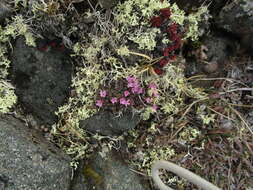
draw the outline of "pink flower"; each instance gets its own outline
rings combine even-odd
[[[137,81],[137,78],[135,77],[129,76],[125,79],[129,82],[127,83],[132,83]]]
[[[127,106],[130,105],[130,100],[128,100],[123,97],[124,98],[120,98],[120,104]]]
[[[158,107],[158,106],[154,104],[152,107],[152,109],[155,113],[157,111]]]
[[[152,90],[151,95],[155,97],[158,97],[159,95],[158,91],[156,90]]]
[[[112,97],[114,98],[111,98],[111,103],[114,104],[118,102],[118,99],[116,97]]]
[[[157,85],[156,84],[152,82],[153,83],[150,83],[148,87],[151,89],[157,89]]]
[[[103,106],[103,101],[101,100],[97,100],[96,102],[96,106],[101,107]]]
[[[124,91],[124,96],[126,97],[130,95],[130,92],[128,91]]]
[[[147,103],[151,103],[152,101],[153,100],[149,97],[145,98],[145,100]]]
[[[132,93],[137,94],[142,94],[143,92],[143,88],[139,87],[135,87],[131,89]]]
[[[139,87],[139,83],[136,77],[132,77],[130,76],[126,78],[126,79],[128,83],[127,87],[128,86],[130,88]]]
[[[106,90],[100,90],[100,97],[106,97],[107,93]]]
[[[142,94],[144,92],[143,88],[139,88],[137,92],[137,94]]]

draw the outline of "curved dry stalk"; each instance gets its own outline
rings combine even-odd
[[[161,190],[174,190],[169,187],[165,185],[162,181],[159,176],[159,169],[164,169],[172,172],[179,176],[184,178],[191,182],[199,187],[203,188],[205,190],[221,190],[221,189],[197,175],[190,171],[175,164],[174,163],[162,160],[159,160],[152,166],[151,173],[153,179],[159,188]]]

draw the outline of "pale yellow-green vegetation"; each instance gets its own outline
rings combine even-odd
[[[205,104],[202,104],[202,105],[198,107],[196,112],[197,112],[198,117],[202,120],[203,124],[207,124],[206,125],[210,124],[210,123],[215,121],[215,118],[216,114],[213,114],[209,113],[209,109],[208,111]]]
[[[201,34],[200,30],[199,29],[199,23],[203,22],[203,21],[207,20],[211,17],[209,14],[208,8],[207,6],[203,6],[198,9],[197,11],[186,16],[186,13],[177,6],[178,5],[174,3],[170,8],[171,8],[172,16],[171,14],[171,19],[175,22],[186,27],[186,31],[187,31],[184,37],[184,39],[190,39],[193,41],[199,40],[198,39]]]
[[[153,148],[149,148],[146,150],[140,151],[136,153],[136,159],[131,163],[134,165],[140,170],[147,172],[147,173],[150,177],[151,171],[151,167],[155,161],[160,160],[166,160],[171,159],[174,155],[175,157],[175,151],[172,147],[168,146],[161,146],[157,145],[153,146],[151,145],[149,146]]]
[[[179,137],[181,141],[188,142],[189,142],[196,139],[200,134],[200,131],[197,129],[192,128],[194,127],[186,127],[183,131],[179,133]]]
[[[58,144],[69,154],[73,155],[75,159],[81,158],[87,156],[90,149],[86,132],[79,127],[79,122],[90,117],[99,110],[95,105],[97,93],[101,86],[105,86],[110,89],[107,85],[122,80],[129,76],[134,76],[140,79],[143,86],[147,86],[151,81],[158,85],[159,96],[154,98],[152,103],[158,106],[158,110],[156,112],[150,105],[136,111],[140,113],[143,120],[147,120],[154,116],[165,117],[176,114],[186,107],[185,102],[185,97],[191,97],[197,100],[205,99],[206,95],[202,89],[194,88],[188,83],[184,77],[184,71],[176,64],[170,65],[165,68],[165,74],[161,76],[149,73],[150,66],[144,66],[151,64],[153,56],[145,53],[153,51],[157,44],[156,37],[162,32],[157,28],[151,27],[150,22],[151,17],[156,15],[160,9],[170,7],[172,11],[172,17],[173,21],[183,26],[188,18],[183,11],[178,8],[176,4],[171,5],[168,1],[146,0],[129,0],[115,6],[112,10],[114,20],[109,20],[103,13],[94,10],[83,14],[88,18],[94,18],[96,22],[94,24],[93,33],[84,34],[80,31],[81,40],[74,44],[72,58],[79,63],[72,81],[72,95],[69,99],[68,103],[58,109],[57,114],[60,120],[53,128],[52,132],[58,139]],[[160,150],[156,148],[154,149],[150,148],[148,153],[143,153],[147,156],[152,154],[155,159],[155,152],[163,151],[156,156],[157,159],[160,154],[169,155],[171,148],[164,147]],[[145,163],[143,168],[148,168],[153,160],[138,160],[142,163]],[[198,35],[196,30],[196,33],[192,32],[186,38],[190,38]],[[192,16],[191,20],[196,26],[199,20],[193,21],[196,16]],[[153,133],[157,132],[154,126],[160,121],[156,120],[153,125]],[[165,35],[162,42],[171,43]],[[128,46],[129,42],[136,44],[137,49],[132,46]],[[135,144],[129,141],[129,146]],[[127,59],[134,55],[134,59]],[[201,11],[198,15],[202,15]]]
[[[160,30],[156,28],[152,28],[146,32],[140,33],[139,32],[135,35],[136,34],[132,34],[129,38],[129,40],[131,40],[137,44],[139,49],[154,50],[157,44],[155,39],[157,35],[158,34],[162,32]]]
[[[186,106],[185,103],[185,97],[190,97],[194,98],[198,100],[204,99],[208,96],[207,95],[203,90],[204,89],[197,88],[192,87],[187,81],[184,76],[184,73],[182,68],[180,68],[180,63],[177,65],[169,64],[165,69],[165,74],[162,76],[153,76],[149,78],[145,79],[148,81],[150,80],[158,85],[159,92],[159,96],[155,100],[155,104],[159,106],[160,107],[160,111],[163,115],[165,114],[167,115],[176,114]],[[154,112],[153,110],[148,107],[147,107],[143,113],[142,115],[144,120],[150,119],[149,118],[150,114]]]
[[[136,150],[136,157],[130,162],[133,164],[141,171],[149,175],[151,166],[155,160],[162,160],[160,159],[169,160],[174,158],[177,156],[175,152],[173,147],[166,145],[160,145],[154,141],[162,136],[167,136],[168,134],[161,132],[158,126],[160,125],[164,128],[179,130],[177,124],[173,126],[172,122],[162,122],[159,120],[163,119],[168,120],[169,118],[173,118],[173,116],[180,116],[179,111],[182,112],[182,110],[187,110],[190,106],[185,103],[185,99],[190,97],[195,99],[195,101],[201,101],[207,99],[207,95],[202,89],[194,87],[188,82],[184,76],[184,70],[180,67],[181,63],[167,65],[165,69],[166,73],[162,76],[153,76],[145,78],[145,82],[149,82],[151,81],[157,85],[159,90],[159,96],[155,98],[154,102],[159,108],[156,112],[150,107],[144,108],[144,109],[141,115],[143,120],[148,120],[152,116],[151,124],[147,126],[147,135],[144,142],[143,141],[141,147],[137,148],[134,144],[134,142],[138,142],[142,133],[141,129],[139,130],[131,131],[129,134],[131,140],[128,141],[128,148]],[[184,128],[179,134],[179,138],[183,142],[190,142],[200,136],[200,131],[196,128],[189,126],[184,126]],[[166,174],[163,179],[169,183],[176,182],[174,181],[181,182],[173,178],[167,176]],[[179,118],[176,123],[181,121]],[[146,151],[145,147],[149,147]],[[166,142],[169,140],[167,138]]]
[[[1,113],[5,113],[9,112],[11,107],[16,103],[17,99],[17,98],[14,92],[14,87],[8,82],[7,81],[7,77],[9,73],[8,70],[11,64],[11,62],[8,58],[8,50],[12,48],[10,41],[13,39],[17,38],[19,36],[24,36],[26,41],[26,44],[31,46],[35,46],[35,40],[28,26],[22,16],[18,15],[20,16],[14,16],[11,20],[7,21],[7,25],[3,27],[1,25],[0,28],[0,81],[1,79],[0,86],[0,111]]]
[[[5,113],[9,112],[11,107],[16,103],[17,99],[17,98],[14,92],[14,87],[9,83],[3,80],[1,80],[0,83],[0,113]]]
[[[8,59],[8,52],[11,48],[10,41],[20,35],[25,36],[27,45],[35,45],[32,33],[28,23],[32,23],[34,32],[38,35],[51,34],[49,40],[53,38],[61,39],[70,50],[75,71],[73,75],[70,95],[65,104],[58,109],[57,114],[59,121],[53,125],[51,133],[57,145],[73,158],[72,166],[76,168],[78,160],[87,157],[95,150],[105,157],[112,148],[120,149],[129,156],[129,163],[145,175],[150,175],[150,169],[154,161],[162,159],[173,161],[200,173],[209,166],[203,158],[207,155],[209,161],[216,152],[208,148],[216,148],[223,147],[223,144],[219,144],[224,131],[220,127],[220,123],[214,121],[224,117],[228,118],[237,115],[243,122],[237,122],[240,139],[244,137],[246,129],[240,126],[247,124],[237,112],[215,109],[223,106],[227,102],[213,100],[204,89],[193,86],[191,82],[199,77],[186,79],[184,71],[185,62],[181,55],[180,49],[174,52],[177,58],[164,67],[162,75],[156,75],[154,71],[159,62],[163,57],[163,49],[174,44],[169,32],[165,33],[165,29],[173,23],[178,23],[177,31],[182,39],[180,45],[190,40],[195,42],[202,33],[201,26],[209,19],[208,8],[204,6],[186,13],[175,4],[169,1],[149,0],[127,0],[118,4],[110,10],[99,10],[99,5],[83,11],[76,10],[71,1],[56,0],[52,1],[38,1],[14,0],[15,9],[24,16],[15,16],[0,27],[0,45],[1,83],[0,112],[8,112],[16,100],[13,87],[6,82],[9,67],[11,63]],[[115,90],[113,85],[126,80],[128,76],[136,76],[145,90],[145,96],[153,93],[147,86],[151,83],[157,84],[158,96],[152,98],[152,104],[146,104],[143,97],[138,97],[144,104],[137,107],[133,107],[133,111],[139,114],[142,120],[136,129],[117,137],[92,134],[79,125],[81,120],[89,118],[103,108],[96,107],[95,102],[99,95],[100,88]],[[171,12],[170,18],[162,23],[162,27],[151,27],[151,17],[161,15],[159,9],[169,8]],[[181,184],[184,190],[185,181],[171,175],[163,174],[163,181],[169,184]],[[232,149],[225,149],[224,160],[229,160],[227,155],[231,155],[235,149],[232,145],[238,142],[238,136],[226,139],[230,142]],[[109,110],[114,110],[118,116],[122,114],[122,110],[118,113],[119,108],[111,106]],[[215,159],[209,168],[215,172],[212,177],[216,176],[220,181],[220,176],[215,175],[218,170],[212,169]],[[126,142],[127,150],[120,146],[122,140]],[[213,167],[220,168],[220,164],[217,160],[218,165]],[[248,158],[250,154],[246,153],[244,157]],[[230,165],[225,161],[221,164]],[[158,107],[154,110],[153,104]],[[239,164],[244,167],[245,163]],[[220,139],[216,141],[215,136]]]
[[[114,9],[115,17],[118,23],[122,24],[122,28],[126,29],[125,28],[133,26],[146,26],[150,24],[149,21],[150,17],[154,16],[155,11],[158,11],[163,8],[167,8],[170,5],[168,1],[164,0],[163,2],[154,0],[136,0],[138,1],[132,0],[128,0],[123,3],[119,3]]]
[[[78,69],[76,75],[72,80],[72,85],[74,96],[69,98],[68,103],[63,106],[59,108],[58,112],[56,113],[61,120],[61,121],[54,125],[52,132],[58,138],[58,142],[62,149],[66,151],[67,154],[73,155],[76,157],[73,159],[78,159],[83,157],[88,154],[91,149],[88,145],[86,132],[79,127],[79,121],[86,119],[92,116],[97,110],[94,103],[96,94],[99,87],[103,82],[104,76],[105,76],[104,71],[101,70],[101,65],[96,64],[92,64]],[[63,138],[62,132],[68,134],[67,136]],[[67,146],[63,143],[68,143],[71,145]]]
[[[1,42],[7,42],[11,39],[9,38],[14,38],[14,39],[18,36],[24,36],[26,41],[26,44],[30,46],[36,46],[35,43],[34,35],[31,32],[28,25],[26,23],[24,19],[21,15],[16,15],[18,16],[14,16],[12,20],[8,22],[7,26],[1,30]]]

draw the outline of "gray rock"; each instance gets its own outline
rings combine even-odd
[[[25,108],[26,112],[30,113],[38,119],[39,124],[53,124],[57,119],[54,113],[60,105],[62,105],[68,94],[71,81],[72,67],[70,61],[70,59],[63,50],[57,47],[48,47],[46,42],[38,44],[39,48],[28,47],[24,42],[23,38],[19,38],[16,42],[11,60],[12,60],[12,76],[13,82],[16,87],[16,93],[21,103]]]
[[[129,169],[129,168],[115,152],[111,152],[106,155],[106,157],[102,159],[101,155],[97,154],[93,157],[89,163],[85,164],[83,170],[85,182],[89,190],[93,189],[98,190],[150,190],[145,184],[141,182],[140,177],[135,173]]]
[[[224,62],[228,57],[234,53],[236,44],[235,45],[234,41],[224,36],[211,35],[204,40],[203,43],[207,48],[206,54],[207,58],[207,61],[219,62]]]
[[[251,0],[236,0],[224,7],[220,13],[218,18],[216,19],[217,21],[217,25],[221,28],[236,35],[241,38],[241,41],[243,45],[251,50],[253,50],[253,1]]]
[[[92,133],[98,133],[102,135],[120,135],[125,132],[129,130],[134,129],[138,123],[139,123],[140,119],[138,115],[131,112],[132,111],[127,111],[122,114],[123,115],[118,115],[118,116],[108,111],[100,111],[99,113],[85,120],[81,121],[80,122],[80,127]]]
[[[203,63],[195,62],[190,62],[186,64],[186,72],[187,76],[189,76],[201,74],[206,74],[210,76],[211,77],[218,77],[222,72],[224,65],[224,61],[228,60],[229,56],[233,55],[236,49],[236,43],[232,40],[231,39],[224,36],[212,35],[210,35],[203,40],[203,44],[205,48],[205,51],[203,52],[205,59]]]
[[[217,15],[222,8],[227,2],[229,0],[197,0],[193,1],[185,0],[171,0],[172,4],[173,3],[175,2],[180,8],[181,9],[185,10],[185,11],[189,12],[189,10],[192,10],[198,7],[200,7],[204,5],[208,5],[209,9],[213,15]]]
[[[3,2],[0,2],[0,21],[4,20],[6,17],[10,16],[11,12],[12,12],[10,8]]]
[[[18,120],[9,116],[0,116],[0,189],[3,190],[68,190],[70,185],[71,171],[69,164],[70,159],[61,153],[59,149],[58,149],[48,142],[36,132],[31,130]]]
[[[71,186],[70,190],[89,190],[86,183],[85,182],[85,178],[83,170],[84,168],[84,162],[82,161],[80,161],[77,169],[75,172],[72,183],[71,182]]]
[[[103,8],[108,9],[112,8],[114,6],[120,1],[118,0],[98,0],[98,1]]]

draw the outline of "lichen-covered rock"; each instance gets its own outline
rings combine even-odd
[[[84,165],[83,171],[84,179],[84,183],[86,183],[89,190],[93,189],[100,190],[149,190],[149,188],[141,182],[140,177],[135,173],[131,171],[127,165],[123,163],[122,159],[114,152],[109,152],[104,158],[99,154],[94,155],[90,162]]]
[[[103,135],[120,135],[123,133],[136,127],[140,120],[140,117],[136,114],[130,111],[124,112],[123,114],[119,115],[114,114],[108,111],[101,111],[89,118],[80,122],[80,127],[93,133],[97,133]]]
[[[253,50],[253,1],[251,0],[236,0],[234,1],[223,8],[217,20],[217,23],[219,27],[224,29],[236,35],[241,38],[242,42],[242,43],[245,47],[250,49]]]
[[[236,45],[235,41],[223,35],[224,36],[214,35],[210,35],[203,40],[203,45],[205,45],[207,49],[205,52],[207,59],[206,61],[210,62],[213,61],[219,62],[223,62],[228,59],[228,57],[234,53]]]
[[[118,4],[118,0],[98,0],[98,1],[101,5],[103,8],[108,9],[112,8],[117,2]]]
[[[54,113],[58,108],[66,100],[71,82],[72,67],[69,58],[61,45],[56,44],[56,42],[52,42],[48,44],[39,44],[38,48],[28,47],[23,39],[19,37],[14,47],[12,58],[12,76],[13,82],[16,87],[16,93],[21,103],[27,112],[32,114],[37,118],[39,123],[46,124],[52,124],[56,121],[56,117]]]
[[[72,181],[70,190],[89,190],[86,183],[85,184],[85,179],[83,170],[84,166],[84,161],[80,161],[77,169],[74,174],[73,180]]]
[[[200,51],[202,51],[198,53],[203,55],[197,55],[203,58],[202,63],[198,62],[187,62],[186,65],[186,72],[187,76],[189,76],[201,74],[206,74],[211,76],[209,77],[218,77],[222,72],[223,66],[224,68],[224,63],[229,57],[230,56],[234,54],[237,45],[234,41],[227,37],[223,36],[214,35],[210,35],[203,40],[202,45],[203,48],[200,48]]]
[[[71,175],[71,169],[69,165],[70,159],[66,156],[58,149],[48,142],[41,136],[27,127],[20,121],[12,117],[0,116],[0,189],[3,190],[68,190],[70,185]]]
[[[7,17],[11,14],[11,10],[4,2],[0,2],[0,21],[1,21]]]
[[[179,7],[184,10],[188,12],[188,11],[193,10],[197,7],[200,7],[204,5],[208,5],[209,8],[208,8],[212,14],[213,15],[217,15],[222,8],[228,1],[229,0],[199,0],[195,1],[183,0],[170,0],[170,2],[178,4]]]

